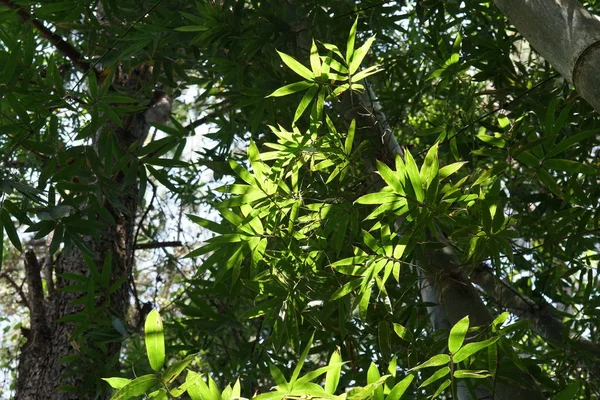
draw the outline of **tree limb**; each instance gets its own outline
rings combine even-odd
[[[40,21],[36,19],[28,12],[25,9],[9,0],[0,0],[0,3],[16,11],[17,15],[26,22],[29,23],[60,52],[72,61],[76,67],[85,72],[89,71],[91,67],[90,63],[84,60],[82,54],[62,37],[44,26]]]
[[[28,250],[25,254],[25,262],[26,278],[28,286],[28,301],[30,313],[31,327],[34,337],[38,334],[48,330],[45,314],[44,297],[43,287],[41,277],[40,265],[33,250]]]
[[[184,245],[179,241],[167,241],[163,242],[155,241],[151,241],[153,242],[143,243],[137,243],[135,244],[135,248],[136,250],[145,249],[153,249],[157,248],[174,247],[179,247]]]

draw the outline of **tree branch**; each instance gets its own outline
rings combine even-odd
[[[600,371],[600,347],[596,344],[582,337],[570,337],[569,330],[558,318],[559,312],[550,304],[543,299],[533,300],[513,287],[505,280],[497,279],[493,272],[485,264],[479,264],[470,275],[474,283],[483,289],[486,295],[519,318],[533,321],[531,327],[533,331],[545,340],[557,346],[566,347],[566,351],[579,358],[586,353],[594,359],[589,366],[594,371]]]
[[[26,278],[28,286],[28,295],[31,324],[31,330],[35,338],[37,334],[45,332],[48,328],[45,315],[44,299],[44,295],[40,271],[40,266],[36,256],[33,250],[28,250],[25,254],[25,262]]]
[[[28,304],[27,297],[23,290],[21,286],[16,283],[6,272],[0,274],[0,278],[4,278],[13,288],[18,295],[20,299],[19,298],[18,303],[25,307],[28,307]]]
[[[135,248],[136,250],[145,249],[153,249],[157,248],[174,247],[179,247],[184,245],[179,241],[164,241],[166,242],[152,241],[154,242],[142,243],[137,243],[135,244]]]
[[[25,9],[9,0],[0,0],[0,3],[16,11],[17,15],[26,22],[29,23],[60,52],[72,61],[76,67],[85,72],[89,71],[91,67],[90,63],[84,60],[82,54],[62,37],[44,26],[40,21],[36,19],[28,12]]]

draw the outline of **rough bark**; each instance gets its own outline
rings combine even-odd
[[[600,74],[598,74],[598,66],[600,62],[600,18],[591,14],[576,0],[495,0],[497,7],[507,16],[509,20],[530,43],[535,50],[543,57],[566,79],[573,84],[578,92],[596,111],[600,112]]]
[[[115,221],[101,230],[64,249],[54,262],[54,271],[45,271],[49,291],[46,299],[42,286],[40,265],[33,251],[26,252],[25,265],[28,288],[27,300],[30,313],[30,328],[22,330],[27,341],[21,349],[16,386],[16,399],[70,400],[107,397],[109,387],[98,379],[115,371],[120,351],[122,335],[112,325],[111,321],[125,321],[129,304],[129,283],[133,265],[134,239],[134,227],[138,196],[137,177],[126,177],[126,170],[135,170],[137,163],[133,143],[142,144],[148,133],[150,122],[167,122],[171,108],[171,99],[162,91],[153,91],[151,66],[141,65],[126,73],[120,67],[113,78],[112,89],[147,92],[153,97],[144,111],[122,118],[122,128],[109,123],[102,126],[85,151],[98,155],[101,135],[114,135],[120,154],[113,155],[125,163],[102,167],[113,172],[112,177],[97,176],[98,180],[109,180],[113,186],[109,197],[105,192],[96,198],[97,204],[83,204],[80,210],[82,218],[92,221],[104,221],[94,207],[105,208]],[[82,71],[100,76],[73,46],[48,29],[25,9],[9,0],[0,0],[0,4],[10,7]],[[81,248],[87,248],[88,262],[92,262],[101,274],[103,265],[110,265],[110,281],[99,291],[97,285],[72,289],[75,282],[62,274],[79,275],[94,280]]]
[[[575,360],[587,360],[583,363],[591,370],[591,376],[597,376],[600,371],[600,345],[581,337],[570,337],[569,328],[565,326],[559,318],[559,312],[553,306],[542,299],[533,299],[520,292],[508,282],[497,278],[491,270],[484,265],[479,265],[471,272],[470,277],[476,285],[482,288],[487,296],[519,318],[531,321],[531,329],[551,345],[562,349]]]

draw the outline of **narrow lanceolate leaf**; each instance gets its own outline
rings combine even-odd
[[[155,308],[147,316],[145,324],[145,341],[147,353],[151,368],[155,371],[159,371],[163,367],[165,359],[164,331],[162,321],[158,312]]]
[[[137,396],[140,396],[149,391],[159,383],[158,378],[153,374],[151,375],[144,375],[137,378],[130,382],[119,390],[116,394],[111,397],[111,400],[124,400],[133,398]]]
[[[378,172],[384,180],[395,192],[401,194],[405,194],[404,189],[397,172],[392,171],[387,165],[383,163],[378,160],[376,160]]]
[[[572,173],[581,173],[591,175],[599,174],[600,170],[592,166],[583,164],[583,163],[565,159],[546,159],[543,164],[548,168],[554,170],[558,171],[562,171]]]
[[[339,382],[342,364],[341,366],[342,360],[339,350],[340,349],[336,349],[331,356],[329,362],[329,366],[339,365],[334,368],[327,371],[325,381],[325,391],[330,394],[334,394],[337,388]]]
[[[349,33],[346,50],[346,64],[350,64],[351,59],[354,52],[354,47],[356,35],[357,27],[358,17],[357,17],[354,22]]]
[[[315,75],[311,71],[296,60],[292,57],[284,53],[278,51],[279,56],[286,65],[296,73],[302,77],[309,81],[314,81]]]
[[[304,95],[299,104],[296,110],[295,115],[293,121],[293,125],[300,118],[313,99],[317,93],[319,87],[317,84],[313,84]]]
[[[272,93],[266,97],[280,97],[295,93],[300,91],[305,90],[315,85],[311,82],[303,81],[293,83],[282,87],[276,90]]]
[[[438,160],[438,143],[436,142],[428,151],[423,164],[420,171],[420,177],[425,183],[427,188],[428,185],[438,173],[439,169]]]
[[[553,397],[552,396],[552,400],[570,400],[578,398],[576,396],[579,391],[580,386],[581,382],[577,381],[572,383],[567,386]]]
[[[347,136],[345,140],[344,147],[344,148],[346,155],[350,155],[352,150],[355,134],[356,125],[356,121],[353,119],[349,127]]]
[[[421,364],[409,370],[410,371],[414,371],[425,368],[439,366],[444,365],[450,362],[450,356],[446,354],[439,354],[432,357],[428,360]]]
[[[420,203],[424,198],[424,194],[422,186],[422,181],[415,161],[410,152],[407,149],[405,152],[405,157],[406,169],[417,199]]]
[[[481,379],[486,378],[491,376],[488,371],[484,370],[458,370],[454,372],[453,376],[456,378]]]
[[[464,346],[459,350],[452,356],[452,360],[455,364],[462,361],[481,350],[495,343],[498,339],[498,337],[494,337],[480,342],[469,343]]]
[[[432,396],[431,398],[433,399],[437,397],[440,394],[447,388],[450,386],[451,382],[452,381],[448,379],[443,382]]]
[[[0,217],[5,230],[10,240],[13,245],[19,252],[23,251],[18,234],[14,226],[11,218],[8,212],[3,208],[0,213]]]
[[[454,173],[459,170],[462,166],[466,164],[468,162],[458,162],[443,167],[439,169],[439,173],[438,173],[440,181],[446,178]]]
[[[352,77],[353,81],[357,82],[379,72],[380,72],[384,70],[378,65],[373,65],[359,72]]]
[[[102,378],[102,380],[106,381],[111,387],[116,389],[120,389],[127,385],[132,380],[125,378],[113,377],[115,378]]]
[[[310,62],[312,71],[315,77],[319,77],[321,74],[321,63],[317,47],[315,41],[313,40],[312,42],[310,54]]]
[[[434,373],[419,386],[419,388],[425,387],[443,378],[449,374],[450,372],[450,368],[448,367],[443,367]]]
[[[349,74],[353,76],[358,69],[364,58],[368,52],[375,39],[375,36],[370,37],[362,46],[353,53],[351,61],[349,65]],[[358,81],[358,79],[355,80]]]
[[[470,317],[466,316],[459,321],[452,327],[448,340],[448,348],[451,353],[456,353],[462,346],[467,332],[469,327],[469,318]]]
[[[411,374],[406,376],[403,380],[397,383],[392,389],[386,398],[386,400],[400,400],[403,395],[406,391],[414,379],[414,375]]]

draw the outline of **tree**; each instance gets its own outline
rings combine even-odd
[[[188,256],[200,264],[172,299],[178,310],[168,316],[170,353],[202,351],[199,365],[222,385],[239,375],[253,381],[247,394],[269,386],[269,362],[285,370],[315,330],[311,361],[321,365],[338,346],[352,366],[339,383],[346,388],[367,370],[371,383],[386,367],[401,379],[412,369],[421,384],[429,374],[413,368],[433,355],[458,349],[448,339],[448,330],[468,315],[474,330],[466,338],[471,341],[499,335],[485,357],[471,357],[468,369],[489,371],[450,387],[459,398],[547,397],[558,393],[593,397],[598,391],[597,301],[598,117],[489,3],[421,1],[415,3],[250,1],[118,3],[106,0],[99,9],[89,1],[53,2],[39,6],[6,0],[3,45],[2,147],[4,156],[2,222],[8,241],[23,249],[14,220],[41,239],[50,233],[47,255],[55,269],[42,281],[37,253],[26,251],[25,274],[30,325],[21,354],[16,390],[19,398],[80,398],[104,396],[109,387],[99,379],[116,370],[122,340],[128,340],[125,362],[139,373],[148,367],[137,361],[138,326],[143,317],[140,301],[134,296],[139,316],[128,316],[130,285],[134,283],[134,252],[141,230],[153,242],[156,229],[144,217],[149,214],[163,222],[167,217],[149,207],[135,220],[147,186],[165,185],[184,209],[204,200],[220,213],[221,222],[191,215],[192,221],[218,234]],[[519,2],[514,8],[497,1],[519,30],[594,107],[595,75],[585,71],[599,30],[578,3]],[[586,41],[564,41],[577,45],[573,56],[553,51],[530,18],[537,5],[550,15],[586,15]],[[236,181],[221,196],[200,197],[194,178],[205,166]],[[195,128],[210,121],[216,146],[192,160],[182,160],[186,139]],[[181,106],[168,124],[151,113],[168,114],[170,102],[193,84],[200,88],[193,110],[202,117],[191,123]],[[411,388],[405,395],[417,398],[443,390],[445,383]],[[20,290],[18,268],[4,259],[6,282]],[[497,330],[493,316],[509,310],[515,323]],[[232,148],[239,139],[248,146],[249,165]],[[177,280],[170,254],[159,275]],[[145,140],[151,124],[166,134],[163,139]],[[564,32],[579,32],[572,23],[563,23]]]

